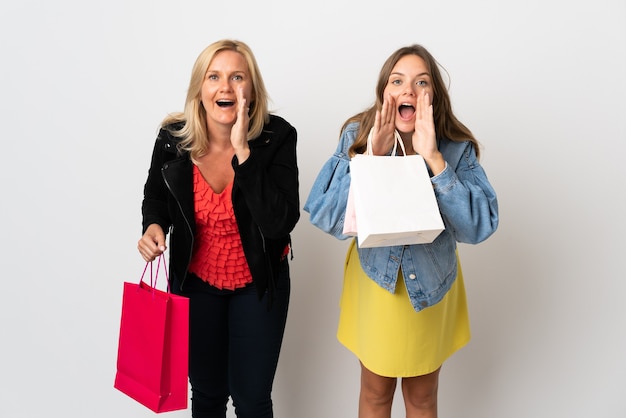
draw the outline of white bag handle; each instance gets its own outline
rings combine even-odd
[[[400,135],[398,131],[394,129],[394,140],[395,138],[394,144],[391,155],[396,155],[397,148],[398,142],[402,150],[404,156],[406,156],[406,152],[404,144]],[[365,155],[373,155],[371,151],[372,149],[372,145],[373,127],[368,134],[367,142],[367,146],[366,150]]]

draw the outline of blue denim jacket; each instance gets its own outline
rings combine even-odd
[[[440,301],[450,288],[457,275],[456,242],[476,244],[488,238],[498,227],[498,207],[496,195],[476,157],[473,145],[468,141],[460,143],[440,138],[438,146],[446,162],[446,168],[439,174],[431,178],[441,214],[446,228],[431,244],[423,244],[369,248],[358,248],[359,260],[366,274],[383,288],[394,293],[400,267],[413,308],[419,311]],[[351,123],[343,131],[336,151],[320,170],[303,209],[310,214],[310,222],[327,233],[341,240],[351,238],[342,233],[350,181],[349,158],[348,151],[359,131],[359,123]]]

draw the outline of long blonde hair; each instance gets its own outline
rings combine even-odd
[[[439,69],[440,65],[428,51],[421,45],[415,44],[398,49],[386,60],[380,72],[376,88],[376,103],[369,108],[349,118],[342,127],[342,131],[350,122],[360,122],[360,128],[356,139],[349,152],[351,156],[365,152],[367,144],[367,137],[374,124],[376,109],[382,109],[384,91],[392,71],[398,61],[406,55],[415,55],[423,59],[431,76],[433,91],[433,109],[436,135],[438,139],[443,137],[456,142],[471,141],[474,145],[477,156],[479,155],[478,142],[468,128],[456,118],[453,112],[449,95]]]
[[[220,52],[228,50],[240,53],[246,59],[252,82],[252,100],[250,104],[250,121],[247,138],[249,140],[259,136],[265,123],[269,122],[269,113],[268,106],[269,98],[260,71],[253,53],[247,44],[236,40],[225,39],[213,43],[204,49],[197,58],[193,67],[185,104],[184,111],[170,114],[162,121],[161,126],[170,129],[175,136],[183,138],[179,145],[179,150],[190,152],[193,161],[206,153],[208,146],[207,122],[205,110],[201,100],[201,91],[203,82],[212,59]],[[184,122],[181,127],[180,122]]]

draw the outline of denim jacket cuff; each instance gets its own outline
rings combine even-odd
[[[443,193],[451,187],[455,183],[456,179],[455,173],[449,167],[449,166],[446,160],[443,171],[430,179],[432,183],[436,193]]]

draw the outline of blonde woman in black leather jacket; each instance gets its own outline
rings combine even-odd
[[[200,54],[193,68],[184,112],[172,115],[164,120],[154,148],[142,205],[144,233],[138,244],[139,252],[146,261],[152,260],[166,250],[166,233],[170,232],[169,245],[171,290],[190,299],[190,352],[189,373],[192,390],[192,417],[225,417],[227,401],[231,396],[237,417],[273,417],[271,392],[286,320],[290,288],[288,257],[291,242],[290,235],[299,218],[298,171],[296,157],[296,130],[285,120],[269,113],[267,94],[254,57],[248,46],[239,41],[223,40],[210,45]],[[206,200],[220,200],[221,206],[203,212],[201,189],[211,197]],[[241,272],[221,266],[232,261]],[[218,216],[211,212],[224,207]]]

